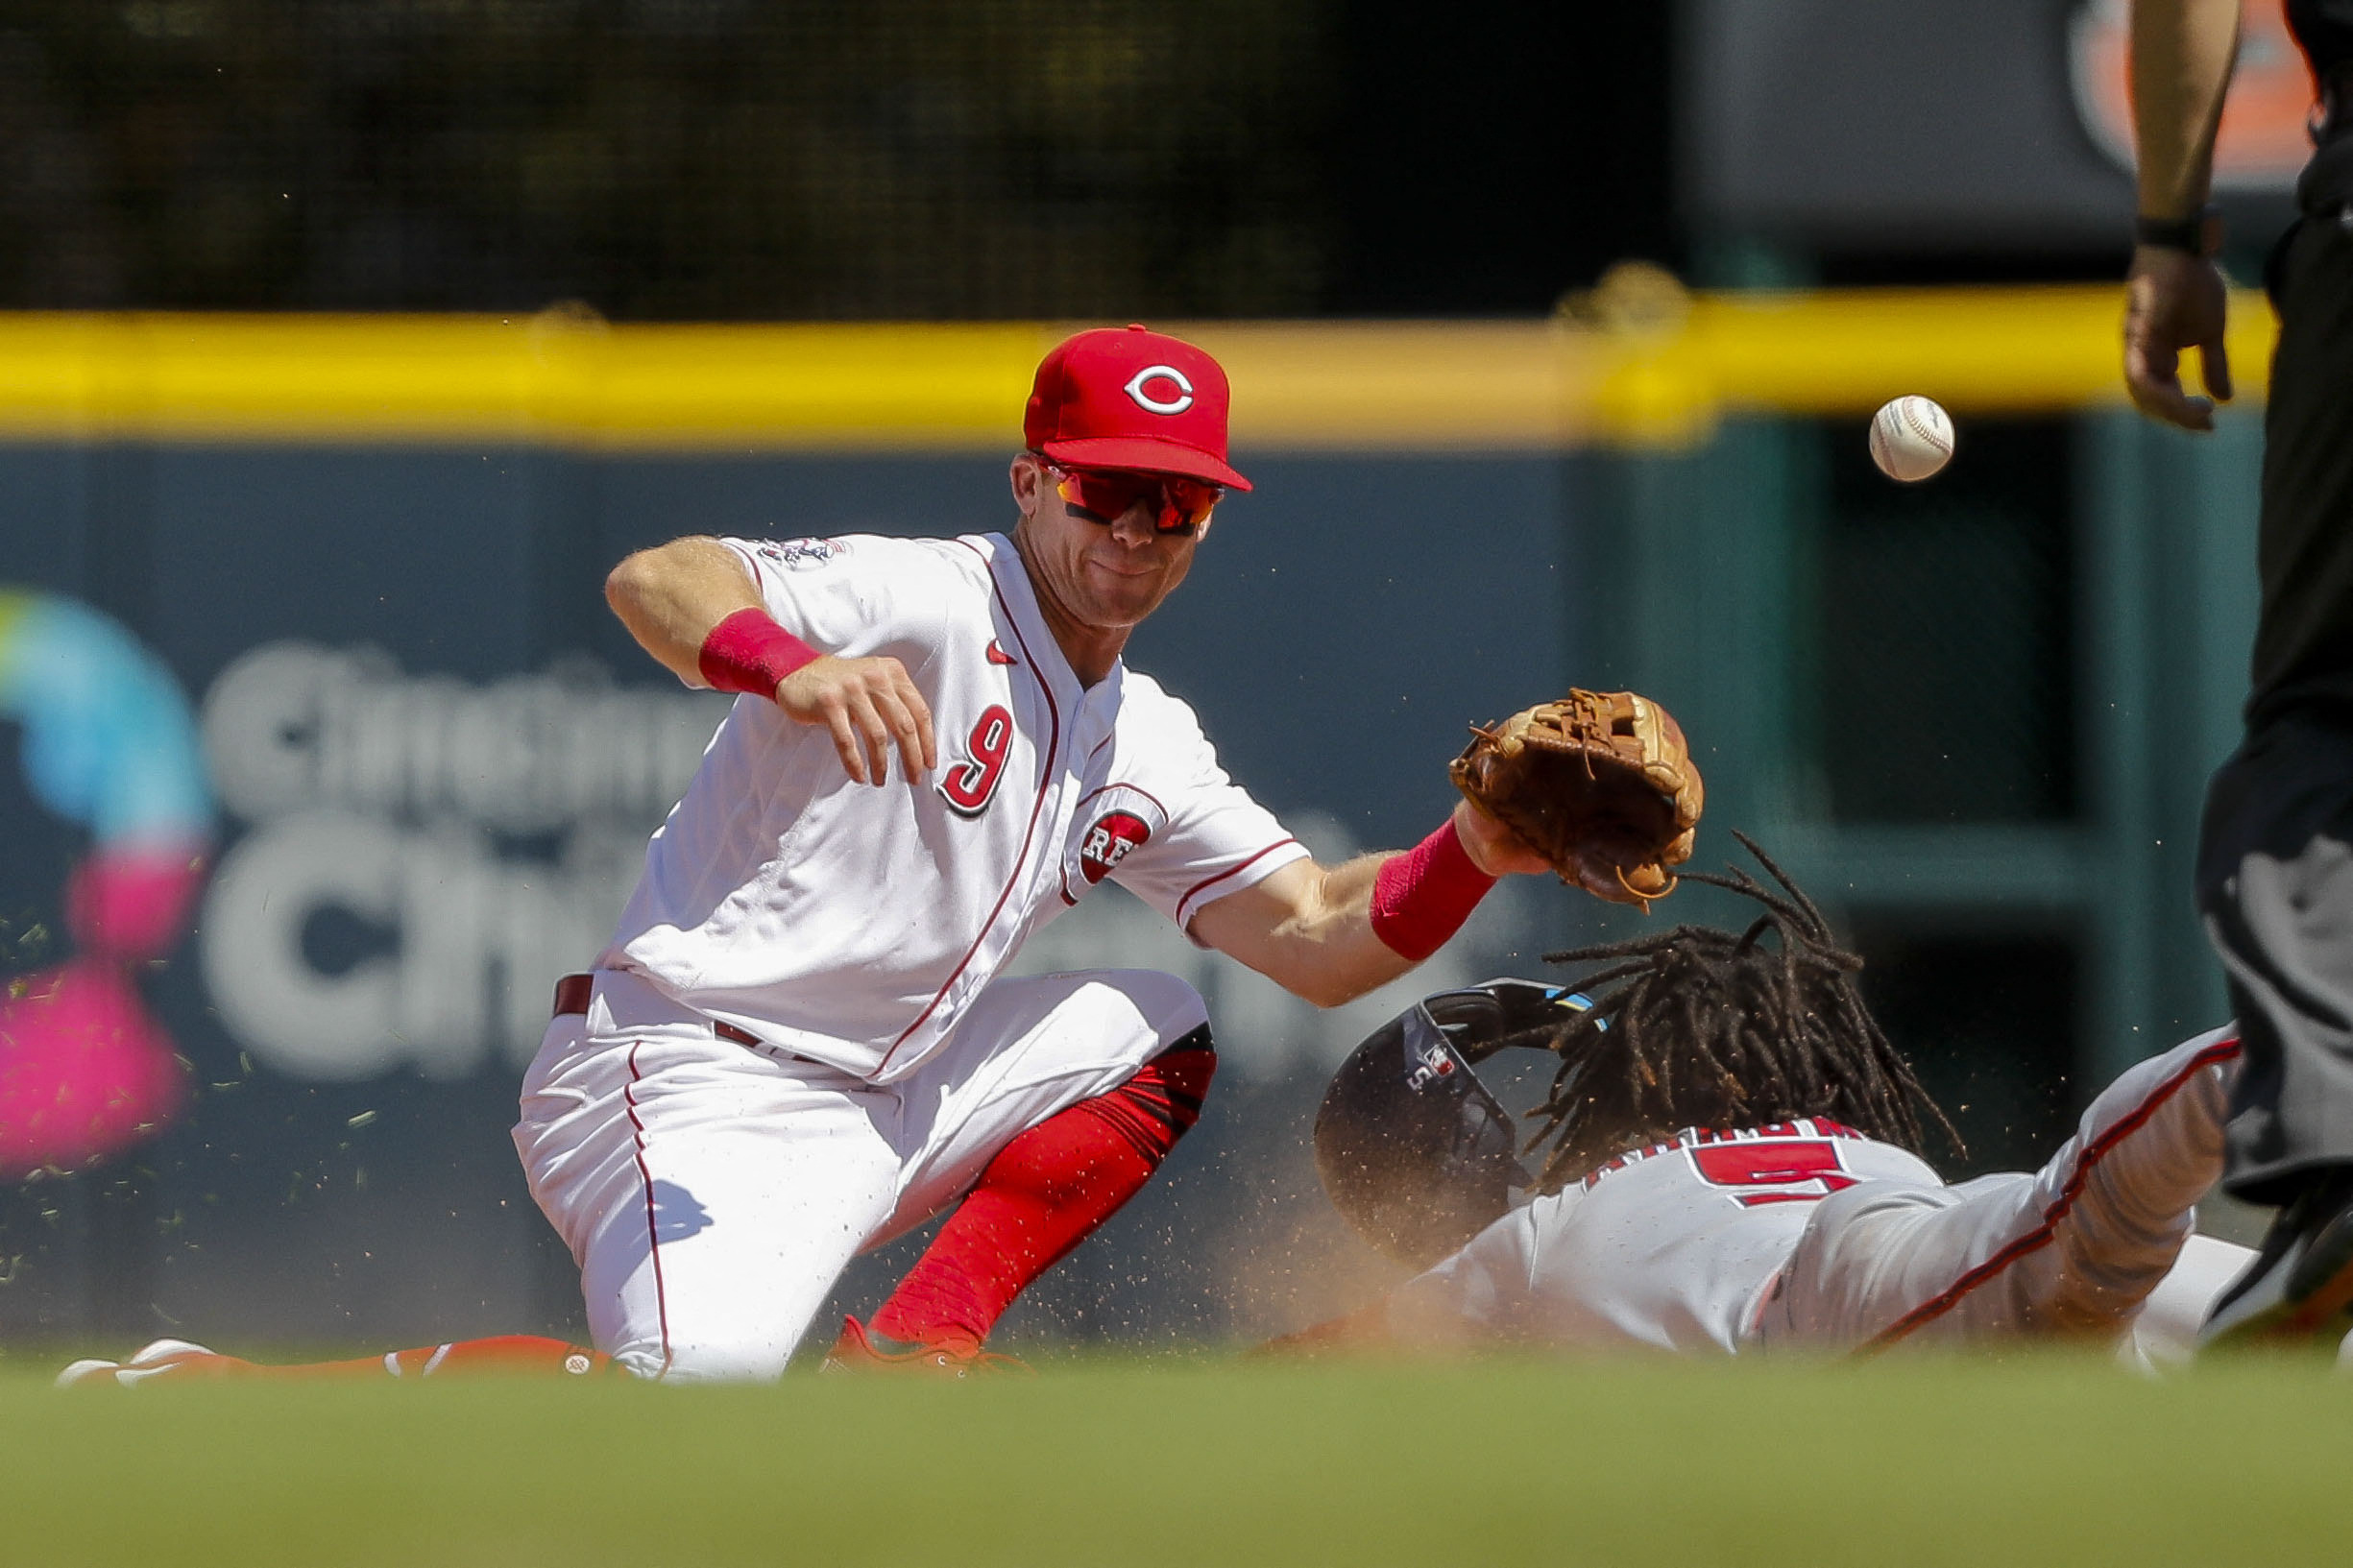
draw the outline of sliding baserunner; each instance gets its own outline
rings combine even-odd
[[[2134,1066],[2094,1099],[2073,1138],[2039,1171],[1992,1174],[1948,1185],[1921,1155],[1928,1127],[1959,1141],[1867,1009],[1853,977],[1861,961],[1836,946],[1817,908],[1768,861],[1778,892],[1744,875],[1701,879],[1743,892],[1763,907],[1745,931],[1682,927],[1643,940],[1553,955],[1606,966],[1572,988],[1509,980],[1434,998],[1376,1034],[1340,1071],[1318,1123],[1319,1156],[1328,1193],[1363,1235],[1424,1271],[1365,1311],[1277,1342],[1292,1349],[1380,1344],[1436,1347],[1505,1342],[1534,1347],[1730,1354],[1781,1349],[1847,1352],[2041,1336],[2118,1341],[2129,1356],[2168,1361],[2188,1354],[2205,1311],[2250,1252],[2193,1232],[2194,1206],[2220,1175],[2223,1122],[2240,1049],[2233,1029],[2217,1029]],[[1533,1180],[1517,1168],[1511,1118],[1470,1071],[1474,1062],[1509,1045],[1541,1046],[1562,1057],[1538,1139],[1549,1155]],[[1535,1187],[1533,1200],[1513,1206],[1514,1185]]]

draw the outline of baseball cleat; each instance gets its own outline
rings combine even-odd
[[[820,1367],[821,1372],[877,1373],[924,1376],[952,1380],[1007,1372],[1031,1373],[1033,1369],[1014,1356],[988,1351],[976,1343],[958,1341],[901,1345],[870,1333],[855,1316],[847,1316],[842,1331]]]
[[[183,1380],[223,1375],[246,1364],[237,1359],[215,1353],[201,1345],[174,1339],[153,1340],[123,1362],[93,1359],[77,1360],[60,1372],[54,1386],[61,1387],[108,1382],[126,1387],[170,1374]]]
[[[2324,1174],[2278,1213],[2254,1261],[2219,1300],[2200,1334],[2200,1349],[2292,1343],[2322,1336],[2341,1340],[2353,1321],[2353,1167]]]

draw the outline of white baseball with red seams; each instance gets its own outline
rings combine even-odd
[[[1079,1101],[1107,1093],[1207,1019],[1201,998],[1177,977],[1140,970],[1004,977],[1023,941],[1108,878],[1184,926],[1204,904],[1249,887],[1308,853],[1222,771],[1189,707],[1124,666],[1083,687],[1042,620],[1024,564],[1006,537],[942,540],[855,537],[777,543],[729,540],[778,623],[839,657],[896,656],[934,715],[940,765],[924,781],[850,782],[826,729],[791,723],[770,700],[740,696],[707,749],[700,770],[649,845],[644,872],[598,968],[588,1012],[557,1017],[525,1078],[515,1140],[533,1194],[576,1257],[595,1345],[641,1376],[739,1379],[778,1375],[849,1259],[954,1202],[1011,1138]],[[757,1048],[714,1036],[713,1020],[748,1032]]]
[[[1407,1341],[1503,1338],[1546,1345],[1739,1353],[1761,1349],[1853,1351],[1909,1341],[1952,1342],[2034,1332],[2107,1333],[2153,1361],[2185,1358],[2210,1302],[2245,1264],[2247,1249],[2191,1234],[2195,1205],[2220,1175],[2228,1083],[2239,1055],[2235,1028],[2204,1034],[2127,1071],[2085,1111],[2077,1134],[2040,1171],[1998,1173],[1949,1186],[1917,1155],[1831,1123],[1808,1121],[1728,1133],[1695,1132],[1606,1164],[1583,1182],[1512,1212],[1389,1299],[1389,1328]]]
[[[1876,412],[1870,427],[1869,451],[1876,466],[1891,479],[1914,484],[1939,473],[1953,455],[1955,441],[1953,423],[1946,410],[1929,398],[1912,395],[1892,398]]]

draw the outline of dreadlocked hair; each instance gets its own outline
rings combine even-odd
[[[1736,866],[1726,876],[1686,872],[1687,878],[1731,890],[1763,906],[1743,931],[1683,925],[1657,935],[1544,954],[1548,963],[1604,962],[1607,966],[1576,982],[1595,1002],[1574,1020],[1510,1043],[1549,1047],[1563,1058],[1526,1149],[1552,1146],[1537,1186],[1555,1192],[1620,1151],[1695,1127],[1730,1130],[1812,1117],[1833,1119],[1874,1139],[1924,1153],[1923,1112],[1956,1154],[1966,1152],[1959,1135],[1874,1020],[1854,980],[1863,960],[1836,945],[1819,909],[1751,838],[1734,832],[1781,889],[1778,894]]]

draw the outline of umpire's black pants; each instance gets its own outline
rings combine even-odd
[[[2242,746],[2209,784],[2198,860],[2198,904],[2208,933],[2223,961],[2245,1052],[2228,1126],[2226,1190],[2249,1202],[2281,1203],[2321,1168],[2353,1164],[2353,224],[2332,209],[2306,217],[2279,245],[2268,278],[2282,326],[2266,416],[2262,540],[2263,614],[2255,656],[2256,688]]]

